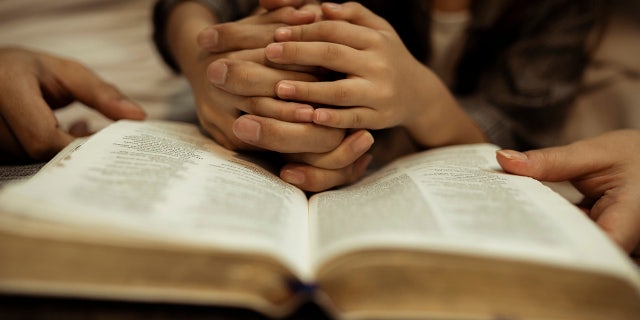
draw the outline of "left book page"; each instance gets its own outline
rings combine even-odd
[[[73,151],[54,162],[27,182],[6,187],[0,195],[0,225],[10,227],[12,232],[39,234],[56,232],[70,238],[79,237],[93,241],[124,245],[141,242],[235,253],[254,254],[273,258],[299,277],[306,277],[309,273],[307,254],[307,199],[303,192],[286,183],[251,159],[223,148],[201,134],[197,126],[181,123],[119,121],[99,132]]]

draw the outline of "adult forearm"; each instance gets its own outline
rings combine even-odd
[[[198,63],[202,58],[203,53],[197,43],[197,36],[200,31],[210,25],[217,23],[217,20],[213,13],[205,6],[195,1],[185,1],[175,6],[169,15],[167,21],[165,33],[166,41],[169,53],[175,62],[180,71],[184,73],[188,79],[195,72],[202,72],[199,67]]]

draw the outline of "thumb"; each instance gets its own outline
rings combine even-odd
[[[593,167],[595,162],[590,157],[591,153],[581,151],[573,145],[548,148],[528,151],[524,153],[512,150],[498,150],[496,156],[498,162],[506,172],[524,176],[528,176],[538,180],[547,181],[561,181],[570,180],[592,172],[597,168]]]
[[[75,99],[96,110],[112,120],[124,119],[141,120],[146,117],[145,112],[135,103],[130,100],[125,96],[114,86],[106,82],[83,65],[74,61],[69,60],[52,58],[47,61],[54,73],[65,88]]]

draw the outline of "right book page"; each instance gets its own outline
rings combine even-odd
[[[334,277],[341,268],[367,275],[367,260],[379,270],[400,270],[406,274],[412,272],[397,265],[410,264],[431,257],[433,261],[444,259],[438,266],[441,277],[455,276],[448,271],[458,268],[458,273],[465,272],[470,282],[475,280],[470,274],[455,264],[480,263],[475,270],[506,268],[508,274],[513,268],[526,269],[530,266],[544,266],[544,270],[559,269],[613,276],[639,289],[638,272],[627,257],[577,208],[536,180],[503,173],[495,159],[496,146],[485,144],[441,148],[416,154],[400,159],[356,184],[340,190],[321,193],[310,200],[311,242],[312,253],[321,278],[332,273]],[[521,275],[508,280],[523,281]],[[537,275],[548,271],[538,270]],[[399,252],[411,253],[403,256]]]

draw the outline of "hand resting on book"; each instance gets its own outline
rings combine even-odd
[[[77,100],[113,119],[128,119],[139,120],[145,117],[144,111],[134,103],[129,100],[115,87],[107,83],[80,63],[40,52],[25,49],[8,47],[0,49],[0,88],[3,92],[0,96],[0,136],[0,158],[8,161],[45,160],[49,159],[74,139],[73,135],[86,135],[87,131],[80,126],[71,128],[69,133],[59,127],[52,109],[63,107]]]
[[[589,206],[585,209],[589,216],[617,243],[626,251],[636,256],[640,253],[640,167],[640,130],[618,130],[563,146],[529,151],[522,153],[510,150],[498,152],[497,159],[505,171],[545,181],[570,181],[585,197]]]

